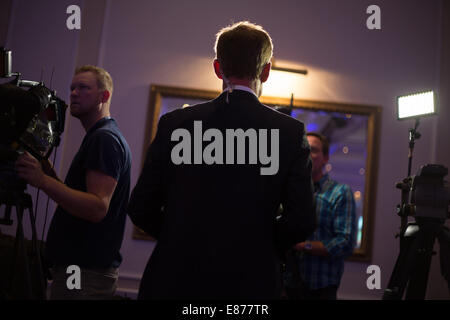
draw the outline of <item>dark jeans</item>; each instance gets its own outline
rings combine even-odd
[[[291,300],[337,300],[337,286],[333,285],[330,286],[314,290],[309,289],[303,286],[296,288],[290,288],[286,287],[285,290],[287,298]]]
[[[70,275],[66,273],[66,268],[58,267],[52,270],[52,274],[53,280],[51,285],[50,300],[108,300],[113,299],[117,284],[118,278],[118,269],[114,268],[104,269],[81,269],[81,289],[74,289],[70,290],[67,285],[67,281]]]

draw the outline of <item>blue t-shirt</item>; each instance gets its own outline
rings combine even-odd
[[[111,199],[107,214],[98,224],[73,216],[58,205],[53,218],[47,235],[46,248],[46,259],[49,265],[66,266],[74,264],[86,268],[101,268],[118,267],[123,259],[119,252],[123,238],[126,215],[126,209],[129,197],[130,187],[131,152],[125,139],[119,130],[114,119],[107,117],[98,121],[87,133],[83,140],[78,152],[74,158],[64,183],[69,187],[77,190],[86,192],[86,170],[93,170],[101,172],[114,178],[117,182],[115,190]]]

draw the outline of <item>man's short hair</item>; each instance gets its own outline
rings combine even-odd
[[[305,134],[308,136],[312,136],[317,138],[321,141],[322,147],[322,152],[325,157],[328,157],[329,153],[329,142],[328,138],[321,134],[317,132],[309,132]]]
[[[260,26],[246,21],[242,21],[224,28],[217,33],[215,47],[216,58],[219,62],[223,73],[225,77],[235,77],[239,79],[257,79],[260,75],[265,65],[270,62],[273,52],[273,46],[271,38],[267,32]]]
[[[85,72],[91,72],[95,75],[97,79],[97,83],[98,87],[102,90],[107,90],[111,93],[109,94],[112,95],[113,89],[113,83],[111,75],[104,69],[96,66],[90,65],[85,65],[80,67],[75,70],[75,75]]]

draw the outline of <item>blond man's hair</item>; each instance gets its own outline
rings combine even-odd
[[[75,70],[75,75],[85,72],[91,72],[95,75],[97,79],[97,83],[98,87],[102,90],[107,90],[110,92],[110,96],[112,96],[113,88],[113,81],[111,75],[104,69],[103,68],[91,65],[85,65],[80,67]]]
[[[215,49],[216,58],[219,62],[224,76],[228,77],[232,76],[241,79],[255,79],[259,77],[265,65],[270,62],[273,52],[273,45],[272,40],[268,33],[260,26],[247,21],[242,21],[224,28],[219,31],[216,36]]]

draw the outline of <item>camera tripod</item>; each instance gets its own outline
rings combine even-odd
[[[8,225],[12,225],[11,212],[13,207],[15,207],[17,216],[17,225],[16,236],[14,242],[14,249],[10,260],[11,262],[8,282],[5,283],[4,294],[4,299],[31,299],[46,300],[46,282],[44,274],[40,248],[37,241],[37,234],[35,224],[35,218],[32,206],[32,199],[30,195],[24,192],[26,184],[19,187],[13,184],[6,188],[0,186],[0,206],[5,205],[4,217],[0,219],[0,224]],[[32,235],[31,248],[27,248],[24,237],[23,222],[25,208],[29,213],[32,230]]]
[[[400,252],[398,257],[387,288],[384,293],[383,300],[401,300],[406,290],[405,300],[416,299],[425,299],[428,278],[435,240],[438,239],[440,247],[440,255],[441,273],[447,281],[450,291],[450,265],[449,261],[450,257],[450,232],[443,224],[445,220],[435,220],[428,218],[418,219],[414,222],[408,223],[407,227],[403,235],[400,235]]]
[[[397,208],[398,214],[401,218],[400,237],[400,251],[387,288],[384,293],[383,300],[401,300],[406,290],[405,299],[425,299],[428,279],[435,241],[439,240],[441,274],[446,279],[450,292],[450,230],[443,225],[449,216],[448,209],[447,189],[443,177],[449,172],[445,166],[429,164],[422,166],[417,176],[411,177],[411,170],[412,158],[415,140],[421,136],[417,129],[419,125],[419,118],[416,118],[415,127],[409,130],[408,177],[395,186],[401,190],[401,204]],[[416,221],[407,223],[408,216],[414,216]]]

